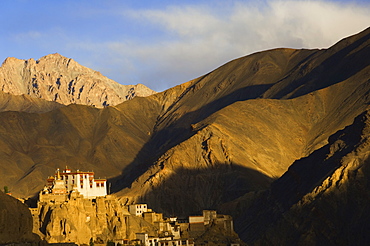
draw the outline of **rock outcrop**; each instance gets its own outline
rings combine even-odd
[[[183,221],[179,222],[176,217],[168,218],[164,218],[163,214],[155,212],[147,208],[147,204],[124,205],[127,200],[120,200],[113,196],[97,197],[94,199],[85,199],[78,191],[74,190],[61,199],[61,194],[40,192],[40,196],[36,208],[31,208],[34,220],[33,228],[34,232],[49,243],[75,243],[79,245],[83,244],[94,243],[121,242],[126,239],[126,244],[132,245],[140,242],[136,241],[144,239],[137,234],[145,234],[148,239],[160,245],[173,240],[177,244],[179,241],[191,243],[195,240],[196,244],[225,244],[240,243],[241,241],[234,230],[233,222],[233,218],[228,215],[217,214],[217,211],[203,211],[203,215],[195,216],[200,222],[189,221],[187,222]],[[140,209],[140,214],[133,208],[141,206],[145,206],[145,211]],[[142,240],[141,244],[146,244]]]
[[[122,85],[104,76],[99,72],[93,70],[82,66],[72,59],[64,57],[56,53],[42,57],[38,60],[30,59],[26,60],[22,60],[14,58],[7,58],[0,68],[0,87],[2,92],[9,93],[13,95],[27,95],[33,98],[38,98],[65,105],[74,104],[92,105],[101,108],[109,105],[113,106],[138,96],[147,96],[156,93],[142,84],[134,85]]]
[[[0,191],[0,244],[9,244],[16,243],[14,244],[29,243],[38,243],[42,240],[37,235],[32,233],[32,217],[28,207],[16,199]]]
[[[55,204],[43,202],[39,204],[38,209],[33,209],[34,216],[35,220],[34,225],[34,232],[38,233],[43,238],[49,243],[64,243],[73,242],[79,244],[89,244],[90,240],[97,241],[105,241],[116,239],[124,239],[129,237],[129,220],[133,220],[128,212],[119,201],[113,198],[99,198],[92,200],[76,198],[62,203]]]

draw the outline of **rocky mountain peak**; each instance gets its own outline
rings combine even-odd
[[[6,59],[0,68],[0,85],[1,91],[7,93],[15,95],[28,95],[34,98],[38,98],[66,105],[71,104],[80,104],[101,107],[112,105],[116,105],[137,96],[148,96],[156,92],[143,85],[122,85],[102,75],[101,73],[81,65],[72,59],[63,56],[57,53],[42,57],[38,60],[31,59],[23,60],[11,57]]]

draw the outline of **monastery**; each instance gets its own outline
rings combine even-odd
[[[208,236],[203,240],[209,241],[208,237],[217,242],[218,245],[227,246],[239,246],[239,240],[233,228],[233,221],[231,216],[218,214],[213,210],[204,210],[201,215],[191,216],[187,219],[179,220],[175,217],[165,218],[162,213],[155,212],[144,203],[136,204],[128,204],[112,195],[107,195],[107,179],[94,179],[94,172],[83,172],[78,170],[74,172],[66,167],[61,173],[58,168],[54,175],[47,179],[47,184],[40,194],[36,206],[30,209],[33,219],[33,232],[49,243],[75,243],[79,245],[93,243],[102,245],[112,243],[127,246],[180,246],[209,245],[197,239],[213,230],[224,235],[226,239],[213,239],[214,235]]]
[[[67,167],[61,173],[58,168],[54,176],[50,176],[47,180],[47,185],[41,193],[44,197],[54,198],[57,200],[64,200],[55,197],[55,195],[64,196],[68,195],[72,193],[78,193],[87,199],[93,199],[97,197],[102,197],[107,195],[107,179],[94,179],[94,172],[85,172],[77,170],[76,172],[72,172],[72,170]]]

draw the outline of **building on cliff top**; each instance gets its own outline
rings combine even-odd
[[[107,196],[107,179],[94,179],[94,172],[85,172],[77,170],[76,172],[72,172],[71,169],[66,168],[61,173],[58,168],[55,175],[48,178],[47,181],[47,185],[44,189],[42,193],[44,195],[65,195],[69,194],[73,192],[77,192],[81,194],[84,198],[91,199],[98,197]]]
[[[131,204],[133,205],[129,205],[129,210],[130,214],[132,214],[136,216],[142,216],[142,214],[148,212],[147,205],[148,204]]]

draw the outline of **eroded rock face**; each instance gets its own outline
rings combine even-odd
[[[65,242],[75,242],[79,244],[85,243],[85,244],[89,243],[90,238],[95,238],[99,237],[105,240],[108,236],[113,237],[113,231],[117,238],[125,238],[126,232],[125,218],[122,214],[122,210],[114,206],[117,205],[113,200],[107,201],[101,199],[97,199],[95,204],[90,200],[71,200],[67,203],[53,206],[52,204],[42,206],[42,210],[47,211],[45,216],[49,216],[50,220],[44,217],[42,229],[43,228],[46,235],[45,239],[50,243]]]
[[[118,200],[112,197],[102,197],[91,200],[80,198],[72,198],[65,202],[57,204],[44,202],[39,203],[38,209],[33,209],[34,217],[34,232],[37,233],[49,243],[62,243],[73,242],[79,244],[89,244],[91,239],[98,242],[119,239],[135,239],[135,233],[143,231],[150,232],[155,232],[154,226],[148,223],[141,218],[129,214],[127,208]]]
[[[69,243],[73,242],[77,244],[88,244],[91,240],[95,242],[107,242],[108,240],[123,239],[136,239],[136,233],[144,232],[154,236],[158,234],[158,228],[146,221],[141,217],[134,216],[128,212],[127,206],[124,206],[124,201],[118,199],[112,196],[102,197],[98,197],[95,199],[85,199],[81,196],[74,196],[62,203],[42,201],[38,203],[38,207],[32,209],[34,220],[33,231],[39,235],[49,243]]]
[[[31,214],[29,210],[26,206],[16,199],[0,191],[0,244],[21,243],[26,243],[39,242],[40,238],[35,234],[32,233],[32,218]]]
[[[72,59],[67,58],[57,54],[52,54],[43,57],[38,60],[30,59],[26,60],[22,60],[14,58],[7,58],[0,68],[0,91],[14,95],[28,95],[34,98],[40,98],[49,101],[51,101],[66,105],[71,104],[79,104],[96,106],[100,108],[111,105],[116,105],[124,101],[131,99],[136,96],[147,96],[156,93],[142,84],[134,85],[121,85],[97,72],[81,65]]]

